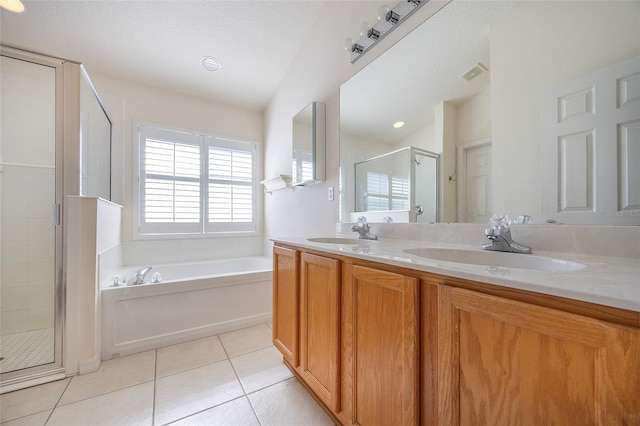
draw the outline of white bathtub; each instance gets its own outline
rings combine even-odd
[[[135,353],[266,322],[271,321],[272,281],[272,260],[267,257],[248,257],[207,262],[155,265],[142,265],[138,267],[129,267],[119,273],[129,280],[141,266],[152,266],[152,270],[146,275],[145,284],[133,286],[110,287],[111,279],[103,283],[101,292],[102,304],[102,359],[107,360],[119,356]],[[162,283],[148,283],[155,272],[162,274]]]

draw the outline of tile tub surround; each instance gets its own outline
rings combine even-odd
[[[0,396],[2,425],[119,425],[123,424],[150,425],[174,424],[179,425],[230,424],[237,425],[333,425],[331,421],[282,363],[282,357],[271,344],[271,328],[265,324],[258,326],[106,361],[97,372],[87,374],[6,394]]]
[[[534,255],[551,257],[585,264],[585,268],[574,271],[559,271],[549,272],[448,262],[433,260],[406,253],[404,249],[432,247],[478,250],[485,241],[484,232],[485,226],[481,224],[371,224],[371,230],[380,237],[377,241],[359,240],[359,245],[348,245],[313,243],[304,238],[278,239],[274,241],[382,263],[501,286],[556,296],[640,312],[640,286],[637,281],[640,276],[640,227],[619,226],[615,227],[603,227],[556,225],[524,225],[512,227],[513,239],[517,242],[532,247]],[[356,238],[348,224],[338,224],[336,229],[339,236]]]

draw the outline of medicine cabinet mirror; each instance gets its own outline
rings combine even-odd
[[[301,186],[313,184],[323,181],[325,177],[325,151],[326,139],[325,135],[326,131],[325,125],[326,109],[325,104],[318,102],[313,102],[293,117],[293,129],[292,134],[293,138],[292,167],[292,185]]]

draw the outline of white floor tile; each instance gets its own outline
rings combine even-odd
[[[239,355],[268,347],[272,345],[272,331],[266,323],[258,326],[251,327],[236,331],[223,334],[219,336],[222,343],[230,358]]]
[[[196,425],[269,426],[329,425],[334,424],[283,364],[281,355],[271,344],[271,326],[263,325],[107,361],[95,372],[10,393],[0,396],[0,419],[3,426],[41,426],[48,425],[80,426],[164,425],[174,422],[180,426]]]
[[[315,426],[334,425],[334,423],[324,412],[296,379],[290,379],[249,395],[248,397],[262,426],[275,426],[296,425]]]
[[[161,425],[191,415],[239,397],[245,394],[229,361],[225,360],[219,362],[158,379],[156,383],[155,416],[155,424]]]
[[[56,408],[46,426],[81,426],[140,425],[152,425],[154,390],[154,382],[149,382],[105,394]]]
[[[158,378],[221,361],[227,358],[226,354],[218,336],[213,336],[206,338],[187,342],[158,349],[157,356],[157,360],[156,375]]]
[[[37,413],[54,408],[68,384],[70,379],[62,380],[4,394],[0,396],[0,422],[4,422]]]
[[[247,398],[242,397],[186,418],[173,424],[170,426],[261,426]]]
[[[154,380],[155,370],[155,361],[156,351],[155,350],[104,361],[98,371],[73,377],[59,404],[64,405],[81,400]]]
[[[283,364],[282,356],[278,350],[272,346],[267,348],[252,352],[232,358],[231,361],[245,391],[248,394],[280,382],[294,376],[289,369]]]
[[[52,411],[51,409],[42,412],[23,417],[4,423],[3,421],[2,426],[44,426]]]

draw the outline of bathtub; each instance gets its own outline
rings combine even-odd
[[[153,268],[147,275],[143,285],[113,287],[111,277],[101,283],[102,360],[162,347],[270,321],[272,306],[272,260],[268,257],[248,257],[204,262],[127,267],[118,273],[129,281],[141,267],[149,266]],[[152,275],[157,272],[163,277],[161,283],[151,283]]]

